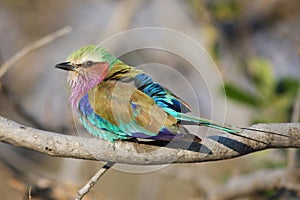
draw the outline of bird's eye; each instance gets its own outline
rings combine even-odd
[[[85,64],[86,67],[90,67],[93,66],[94,62],[93,64],[93,61],[86,61]]]

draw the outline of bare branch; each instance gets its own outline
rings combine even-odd
[[[72,28],[70,26],[66,26],[66,27],[60,29],[41,38],[40,39],[33,42],[26,46],[17,53],[12,57],[1,65],[0,70],[0,79],[8,70],[8,69],[20,60],[25,56],[32,51],[49,43],[58,38],[67,34],[71,32]]]
[[[110,169],[115,163],[109,162],[105,164],[91,179],[79,190],[78,191],[77,196],[76,194],[75,200],[81,200],[90,190],[96,183],[102,175]]]
[[[111,162],[140,165],[153,165],[173,163],[190,163],[210,161],[228,159],[248,154],[253,152],[270,148],[286,148],[291,147],[300,148],[300,123],[264,124],[251,125],[251,129],[257,129],[276,132],[290,136],[286,137],[255,131],[243,131],[242,134],[256,139],[265,142],[266,144],[227,134],[220,133],[219,135],[209,136],[203,139],[201,143],[193,143],[187,147],[187,144],[182,142],[172,142],[166,146],[166,144],[160,141],[148,142],[140,142],[118,141],[113,143],[96,138],[88,138],[65,135],[52,132],[44,131],[23,126],[0,116],[0,141],[40,152],[52,156],[104,161]]]

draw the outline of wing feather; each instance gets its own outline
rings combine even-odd
[[[124,131],[139,132],[144,132],[150,135],[157,135],[162,128],[178,124],[177,123],[177,119],[173,117],[167,113],[162,108],[157,105],[153,99],[146,94],[139,90],[131,83],[124,82],[120,81],[113,81],[109,80],[109,81],[102,82],[99,86],[93,89],[88,93],[89,97],[89,101],[94,112],[101,117],[105,119],[111,123],[119,127]]]

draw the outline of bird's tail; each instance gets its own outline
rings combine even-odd
[[[256,129],[250,128],[245,128],[236,126],[228,125],[226,124],[222,125],[218,123],[205,119],[190,115],[181,113],[179,113],[177,117],[179,119],[186,125],[195,125],[208,127],[224,132],[237,136],[248,139],[258,142],[266,144],[265,142],[243,135],[239,134],[244,130],[253,131],[257,132],[264,133],[272,134],[284,137],[290,137],[290,136],[278,133]]]

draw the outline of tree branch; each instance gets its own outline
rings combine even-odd
[[[285,134],[290,137],[284,137],[267,133],[263,133],[258,131],[243,131],[242,134],[256,139],[265,142],[265,144],[244,138],[222,133],[204,138],[201,144],[197,143],[192,143],[187,149],[187,144],[183,142],[173,142],[167,145],[163,141],[141,142],[118,141],[113,143],[96,138],[88,138],[65,135],[26,127],[10,120],[0,117],[0,141],[17,146],[37,151],[51,156],[104,161],[140,165],[152,165],[174,163],[191,163],[220,160],[234,158],[257,151],[272,148],[287,148],[291,147],[300,148],[300,123],[264,124],[259,124],[249,127],[252,129],[257,129]]]

